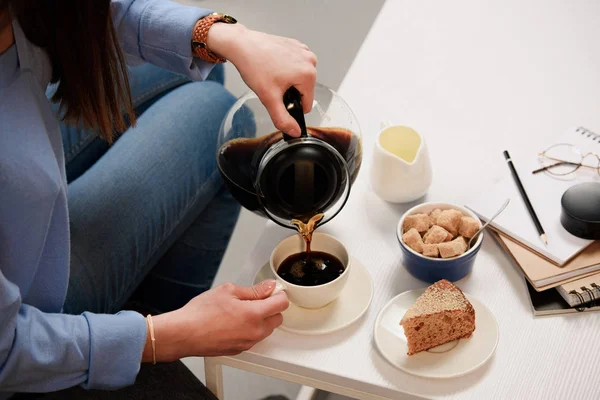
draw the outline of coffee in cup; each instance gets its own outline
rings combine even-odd
[[[301,286],[315,286],[325,284],[334,280],[344,273],[345,268],[342,262],[335,256],[325,252],[313,251],[311,252],[302,252],[294,254],[286,258],[277,269],[277,273],[281,278],[290,283]]]
[[[323,307],[330,303],[338,297],[347,282],[351,268],[349,255],[344,245],[334,237],[323,233],[315,232],[312,238],[312,249],[309,257],[314,257],[315,267],[328,268],[334,266],[330,271],[320,273],[313,271],[307,274],[302,261],[307,261],[304,240],[301,235],[293,235],[280,242],[273,251],[270,258],[270,266],[277,285],[272,295],[284,290],[290,301],[300,307],[315,309]],[[317,275],[318,283],[303,284],[303,278]],[[292,273],[292,268],[296,268],[294,277],[289,277]],[[329,267],[324,263],[329,260]]]

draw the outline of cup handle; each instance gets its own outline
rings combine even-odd
[[[277,281],[274,289],[269,297],[271,297],[283,291],[285,291],[286,288],[281,282]]]
[[[386,120],[382,120],[380,124],[380,130],[383,130],[391,126],[392,126],[392,124],[390,120],[384,119]]]

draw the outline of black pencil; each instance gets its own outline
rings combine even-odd
[[[520,179],[514,166],[508,151],[504,151],[503,153],[511,172],[516,184],[517,184],[519,191],[525,203],[529,213],[534,223],[542,241],[547,245],[547,237],[541,224],[536,214]]]

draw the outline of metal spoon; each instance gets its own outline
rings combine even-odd
[[[472,244],[483,230],[498,216],[502,213],[507,206],[509,204],[510,200],[508,197],[500,209],[482,226],[469,241],[468,244],[468,249],[470,249]]]

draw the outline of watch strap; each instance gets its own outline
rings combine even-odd
[[[192,45],[193,53],[201,59],[210,63],[223,63],[227,61],[226,59],[215,54],[209,49],[206,43],[209,30],[214,23],[218,22],[235,23],[235,19],[229,16],[222,14],[212,13],[198,20],[194,28],[192,39]]]

